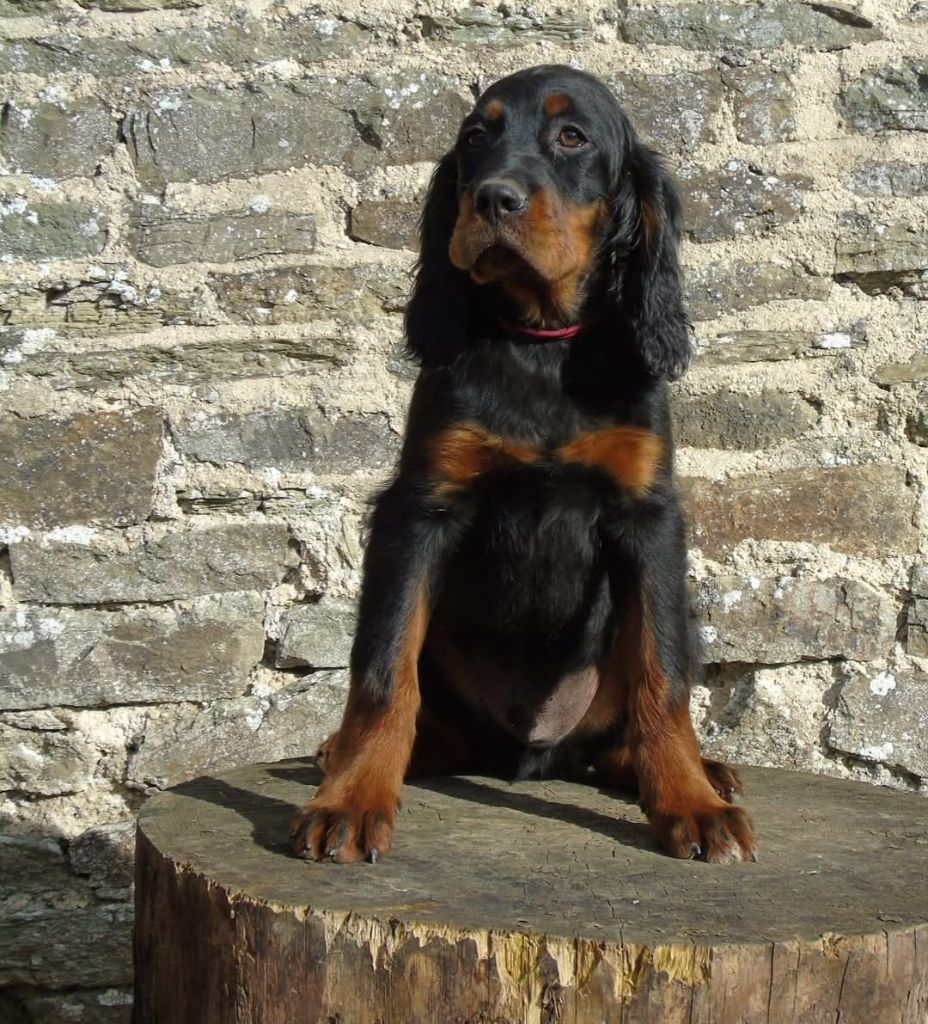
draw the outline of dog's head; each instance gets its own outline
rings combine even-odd
[[[646,369],[655,377],[676,377],[685,370],[690,354],[687,319],[683,308],[677,250],[681,227],[680,198],[655,153],[642,145],[610,90],[595,77],[565,66],[539,66],[508,76],[487,89],[461,127],[455,148],[441,160],[433,176],[421,223],[421,252],[415,290],[406,313],[409,350],[426,365],[450,361],[464,346],[473,308],[492,309],[498,317],[542,328],[599,323],[614,333],[616,344],[635,344]]]

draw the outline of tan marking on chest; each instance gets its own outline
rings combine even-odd
[[[558,448],[557,455],[562,461],[570,463],[576,462],[603,469],[639,498],[654,484],[661,462],[663,444],[656,435],[642,428],[631,426],[605,428],[579,435],[566,444]]]
[[[428,457],[429,474],[438,480],[438,493],[447,494],[466,488],[484,474],[499,469],[538,462],[545,458],[547,451],[540,445],[513,440],[494,434],[477,424],[466,422],[450,427],[438,434],[430,443]],[[562,463],[577,463],[603,469],[639,498],[652,486],[659,468],[663,447],[661,439],[640,427],[620,426],[583,433],[556,449],[553,456]]]
[[[541,458],[542,452],[539,446],[512,440],[496,435],[475,424],[463,423],[449,428],[437,435],[431,442],[429,454],[429,473],[440,481],[439,493],[448,493],[466,487],[482,475],[497,469],[535,462]]]

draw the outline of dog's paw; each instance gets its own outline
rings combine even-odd
[[[330,861],[338,863],[350,863],[364,861],[375,863],[390,851],[396,810],[395,802],[367,800],[360,798],[335,801],[317,796],[300,813],[293,821],[290,834],[294,853],[299,857],[316,861]]]
[[[729,805],[720,805],[712,808],[697,809],[681,814],[653,814],[650,818],[651,829],[658,846],[671,856],[684,859],[696,859],[714,863],[733,863],[757,860],[755,834],[750,818],[743,808]]]
[[[717,794],[729,803],[733,801],[734,796],[743,794],[743,786],[739,775],[735,769],[722,762],[703,758],[702,762],[705,773],[710,783]]]

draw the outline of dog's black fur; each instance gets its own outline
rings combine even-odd
[[[637,788],[659,845],[672,855],[730,862],[753,856],[754,835],[747,814],[729,802],[739,780],[730,768],[700,759],[686,700],[696,667],[686,597],[684,528],[674,479],[666,381],[683,373],[691,355],[678,263],[682,208],[674,185],[655,153],[642,144],[613,96],[598,79],[567,67],[543,66],[512,75],[487,90],[462,126],[456,147],[436,167],[422,217],[420,264],[406,319],[408,350],[421,364],[396,477],[377,502],[366,556],[358,629],[351,660],[351,691],[343,725],[321,751],[328,777],[293,827],[299,855],[343,861],[377,858],[389,849],[400,782],[409,771],[490,771],[516,775],[596,771],[604,784]]]

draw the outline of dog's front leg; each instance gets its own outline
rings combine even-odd
[[[612,675],[623,680],[626,705],[625,747],[612,755],[615,765],[633,769],[642,806],[648,816],[655,843],[672,857],[693,857],[719,863],[755,859],[755,837],[751,821],[744,809],[731,803],[719,789],[740,789],[736,775],[713,762],[703,762],[689,710],[689,691],[693,654],[689,637],[688,602],[685,584],[685,549],[682,524],[675,501],[658,500],[648,509],[640,509],[631,529],[625,529],[610,566],[611,588],[618,607],[624,608],[624,628],[612,651]]]
[[[363,860],[373,861],[389,853],[402,782],[412,752],[419,706],[418,660],[428,626],[433,577],[450,529],[444,517],[430,508],[423,498],[400,482],[392,486],[378,501],[366,554],[357,633],[352,651],[349,695],[340,730],[325,745],[325,777],[318,791],[294,821],[291,832],[295,853],[306,858],[344,863]]]

